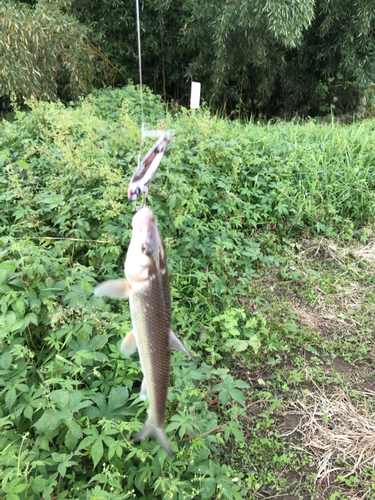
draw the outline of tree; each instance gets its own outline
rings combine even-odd
[[[94,56],[85,39],[87,28],[79,23],[76,19],[63,10],[67,2],[60,0],[49,2],[45,0],[38,0],[34,6],[17,2],[13,0],[0,1],[0,95],[15,95],[22,98],[35,97],[40,98],[44,97],[55,98],[57,94],[70,98],[76,98],[79,92],[90,89],[92,79]]]
[[[189,102],[190,80],[202,82],[202,96],[212,107],[231,111],[236,110],[243,116],[253,113],[274,116],[291,117],[296,113],[304,115],[328,114],[332,110],[336,114],[355,111],[367,95],[369,86],[375,81],[375,0],[258,0],[140,0],[143,82],[166,99],[174,99],[185,105]],[[0,24],[0,68],[3,77],[0,81],[0,95],[11,91],[26,95],[76,95],[87,88],[92,77],[94,86],[123,85],[130,80],[139,82],[137,35],[134,0],[70,0],[69,5],[62,0],[24,0],[36,7],[0,0],[3,15]]]

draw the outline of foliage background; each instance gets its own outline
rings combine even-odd
[[[142,49],[144,82],[156,93],[160,93],[165,101],[173,100],[186,106],[189,101],[191,79],[202,82],[202,98],[219,113],[248,118],[252,114],[270,117],[316,116],[352,114],[359,118],[372,114],[374,103],[374,25],[375,0],[359,0],[355,2],[318,0],[303,0],[296,2],[273,0],[231,0],[226,2],[194,0],[153,0],[141,3]],[[77,92],[88,92],[93,84],[96,88],[123,86],[130,81],[139,82],[134,1],[127,0],[53,0],[49,2],[45,0],[1,1],[0,48],[1,77],[0,92],[4,99],[13,93],[22,98],[32,95],[52,98],[57,95],[66,102],[77,97]]]
[[[248,391],[248,380],[238,369],[239,360],[249,368],[275,366],[280,358],[297,360],[296,353],[315,342],[313,334],[302,335],[293,315],[279,323],[257,312],[250,302],[259,303],[252,284],[271,269],[285,279],[298,280],[302,272],[284,267],[285,258],[295,251],[295,239],[302,232],[345,239],[366,238],[366,225],[374,216],[374,123],[370,121],[348,127],[286,124],[264,125],[213,119],[205,107],[194,114],[183,109],[177,114],[169,114],[152,92],[145,93],[146,119],[154,126],[177,130],[153,183],[148,202],[156,214],[167,246],[173,308],[173,326],[201,361],[197,369],[179,353],[173,355],[166,427],[176,457],[169,459],[154,441],[134,445],[131,437],[143,424],[147,405],[138,399],[141,379],[139,360],[121,356],[118,345],[131,327],[128,304],[120,301],[106,302],[92,295],[92,287],[100,281],[123,276],[123,262],[131,232],[130,224],[135,208],[126,203],[128,183],[136,164],[139,150],[139,94],[136,88],[129,86],[116,90],[97,91],[74,106],[27,100],[30,112],[18,111],[13,122],[2,122],[0,132],[0,423],[1,494],[10,500],[46,497],[91,499],[112,498],[253,498],[271,482],[276,492],[286,487],[285,468],[303,471],[309,459],[303,450],[296,451],[275,431],[273,414],[290,394],[280,392],[280,382],[260,385],[257,391]],[[244,408],[257,402],[261,409],[254,415]]]

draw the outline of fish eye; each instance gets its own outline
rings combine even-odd
[[[141,249],[142,253],[148,256],[151,256],[153,252],[152,246],[146,243],[143,243]]]
[[[141,192],[141,190],[138,186],[135,190],[135,194],[138,196],[140,196]]]

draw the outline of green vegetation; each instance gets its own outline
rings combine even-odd
[[[268,126],[213,119],[205,109],[171,115],[159,104],[161,98],[146,92],[146,116],[151,125],[177,130],[149,192],[148,202],[156,214],[167,247],[173,308],[173,326],[200,361],[198,369],[180,353],[173,354],[166,428],[175,456],[170,459],[154,440],[135,444],[131,438],[144,422],[147,404],[138,399],[142,376],[138,358],[122,357],[118,347],[131,326],[128,302],[97,299],[91,291],[98,282],[123,276],[123,263],[130,238],[134,206],[127,203],[127,186],[137,161],[140,135],[139,93],[131,85],[121,90],[98,91],[74,107],[29,101],[30,113],[17,112],[14,122],[3,122],[0,131],[0,461],[0,497],[8,500],[49,498],[102,499],[258,498],[283,494],[329,499],[315,487],[318,459],[303,440],[288,437],[303,417],[302,403],[309,405],[308,391],[324,390],[327,397],[338,388],[362,405],[368,400],[363,386],[374,370],[373,330],[375,307],[375,268],[362,246],[371,244],[371,226],[374,215],[375,125],[369,121],[347,127],[276,123]],[[359,487],[373,497],[374,476],[370,465],[347,475],[355,460],[340,455],[340,468],[331,498],[348,498]],[[289,417],[298,409],[300,417],[294,426]],[[342,375],[342,362],[352,368]],[[323,412],[322,423],[332,417]]]
[[[252,115],[264,117],[323,116],[333,114],[347,121],[374,115],[375,103],[374,87],[375,77],[375,37],[373,29],[375,18],[375,0],[334,0],[300,0],[296,2],[276,0],[229,0],[224,2],[201,0],[181,1],[150,0],[140,3],[142,39],[143,81],[156,93],[162,94],[165,101],[174,101],[186,106],[189,101],[191,80],[202,82],[202,99],[220,114],[248,118]],[[91,88],[116,87],[139,81],[137,35],[134,0],[0,0],[0,94],[2,108],[6,110],[9,96],[15,94],[20,100],[34,95],[40,99],[60,97],[65,103],[77,98],[78,92],[89,92]]]
[[[54,99],[58,93],[60,97],[67,99],[71,98],[77,99],[79,93],[90,89],[94,71],[94,56],[87,44],[85,36],[89,30],[75,18],[62,11],[65,5],[64,1],[58,0],[51,2],[44,0],[37,2],[34,8],[15,0],[0,0],[0,59],[1,63],[0,96],[15,96],[21,99],[33,97]]]

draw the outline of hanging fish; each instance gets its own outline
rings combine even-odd
[[[164,243],[156,220],[153,211],[146,207],[138,211],[135,215],[132,222],[132,235],[125,262],[125,275],[127,279],[122,279],[104,282],[95,289],[95,295],[121,299],[129,298],[135,344],[128,347],[138,347],[141,365],[144,376],[142,396],[148,395],[149,401],[149,413],[145,424],[139,433],[135,436],[134,440],[142,440],[150,436],[156,438],[169,455],[173,454],[168,442],[164,429],[165,412],[169,382],[171,349],[173,345],[171,341],[171,300],[166,253]]]
[[[128,196],[129,201],[135,201],[143,192],[145,195],[145,199],[148,192],[148,187],[153,178],[160,163],[164,153],[170,141],[174,134],[174,130],[171,129],[166,132],[160,138],[143,158],[136,170],[129,185]],[[145,200],[144,200],[143,204],[144,206]]]

